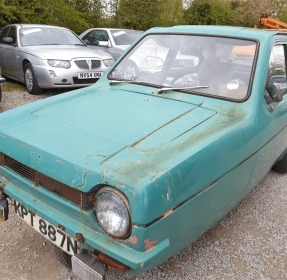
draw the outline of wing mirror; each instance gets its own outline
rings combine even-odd
[[[282,91],[278,83],[273,83],[269,91],[269,93],[271,97],[274,102],[279,102],[283,100],[283,96]]]
[[[107,47],[108,47],[108,41],[98,41],[98,46]]]

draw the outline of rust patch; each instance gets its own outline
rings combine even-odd
[[[172,209],[168,210],[168,211],[164,213],[162,218],[164,219],[165,218],[171,214],[173,213],[173,209]]]
[[[58,224],[58,228],[61,230],[65,231],[66,230],[64,226],[60,224]]]
[[[136,245],[138,240],[136,236],[132,236],[134,237],[130,237],[128,241],[130,243],[135,245],[135,243]]]
[[[151,241],[147,239],[148,240],[144,240],[145,246],[146,253],[147,252],[153,250],[155,248],[154,245],[159,242],[157,240]]]
[[[84,238],[82,234],[80,233],[76,233],[76,238],[79,243],[83,243],[84,242]]]

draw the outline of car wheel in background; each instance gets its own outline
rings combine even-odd
[[[38,84],[37,79],[34,72],[33,67],[31,64],[32,63],[27,63],[24,67],[24,76],[25,84],[26,88],[29,93],[34,95],[39,94],[44,90],[40,88]]]
[[[275,163],[275,164],[272,168],[275,172],[283,174],[287,173],[287,154],[285,154],[283,158]]]

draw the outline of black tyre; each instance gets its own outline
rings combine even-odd
[[[68,268],[71,268],[71,256],[63,251],[58,247],[56,245],[50,244],[51,249],[53,253],[53,254],[59,262],[63,265]]]
[[[34,72],[33,67],[31,63],[27,63],[24,67],[24,75],[25,85],[28,92],[33,95],[39,94],[44,90],[39,87],[37,79]]]
[[[287,173],[287,154],[285,154],[283,158],[275,163],[275,164],[272,168],[275,172],[283,174]]]

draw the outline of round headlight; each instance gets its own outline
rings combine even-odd
[[[111,187],[104,187],[97,193],[95,201],[94,209],[97,219],[103,230],[109,234],[114,237],[121,238],[127,237],[130,231],[130,224],[131,226],[130,217],[130,211],[128,202],[125,196],[119,191]]]

